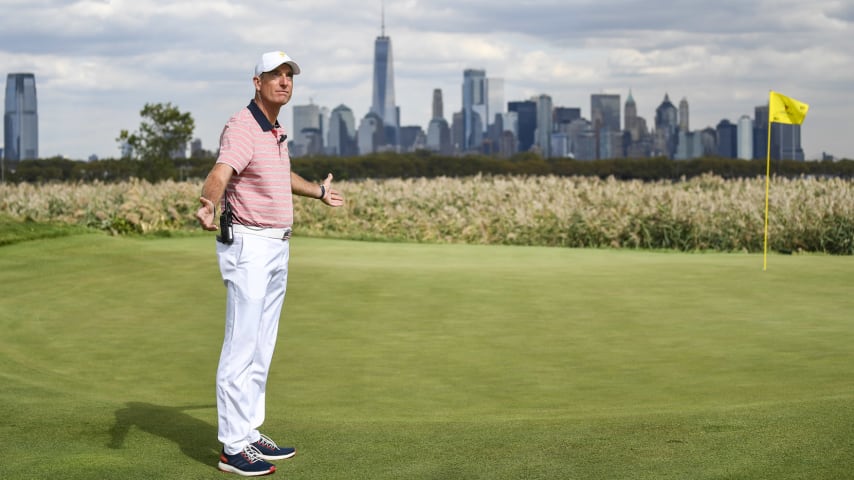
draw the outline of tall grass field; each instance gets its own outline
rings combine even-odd
[[[764,273],[761,254],[683,253],[481,245],[378,243],[297,237],[292,240],[289,286],[267,396],[266,434],[298,450],[297,457],[280,463],[275,479],[851,479],[854,453],[854,257],[770,254]],[[0,247],[0,479],[218,479],[214,379],[223,332],[224,290],[216,264],[213,234],[164,238],[115,237],[94,233],[26,241]]]

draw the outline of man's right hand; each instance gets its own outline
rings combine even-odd
[[[204,230],[213,231],[217,230],[218,228],[215,222],[215,206],[211,201],[204,197],[200,197],[200,202],[202,206],[199,209],[196,214],[197,219]]]

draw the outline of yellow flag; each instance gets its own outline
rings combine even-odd
[[[793,99],[771,90],[769,98],[769,118],[771,122],[787,124],[796,124],[798,125],[802,123],[809,109],[809,105]]]

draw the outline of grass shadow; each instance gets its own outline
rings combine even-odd
[[[217,461],[221,446],[217,440],[217,428],[186,413],[187,410],[207,408],[216,408],[212,405],[179,407],[164,406],[141,402],[128,402],[127,407],[116,410],[115,415],[115,423],[110,430],[111,440],[108,446],[114,449],[122,448],[129,430],[135,426],[145,432],[158,436],[176,443],[184,454],[188,457],[206,465],[210,465]]]

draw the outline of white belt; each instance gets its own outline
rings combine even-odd
[[[233,224],[233,232],[236,233],[248,234],[270,238],[284,240],[288,240],[291,236],[292,230],[290,227],[286,228],[273,228],[253,227],[237,224]]]

